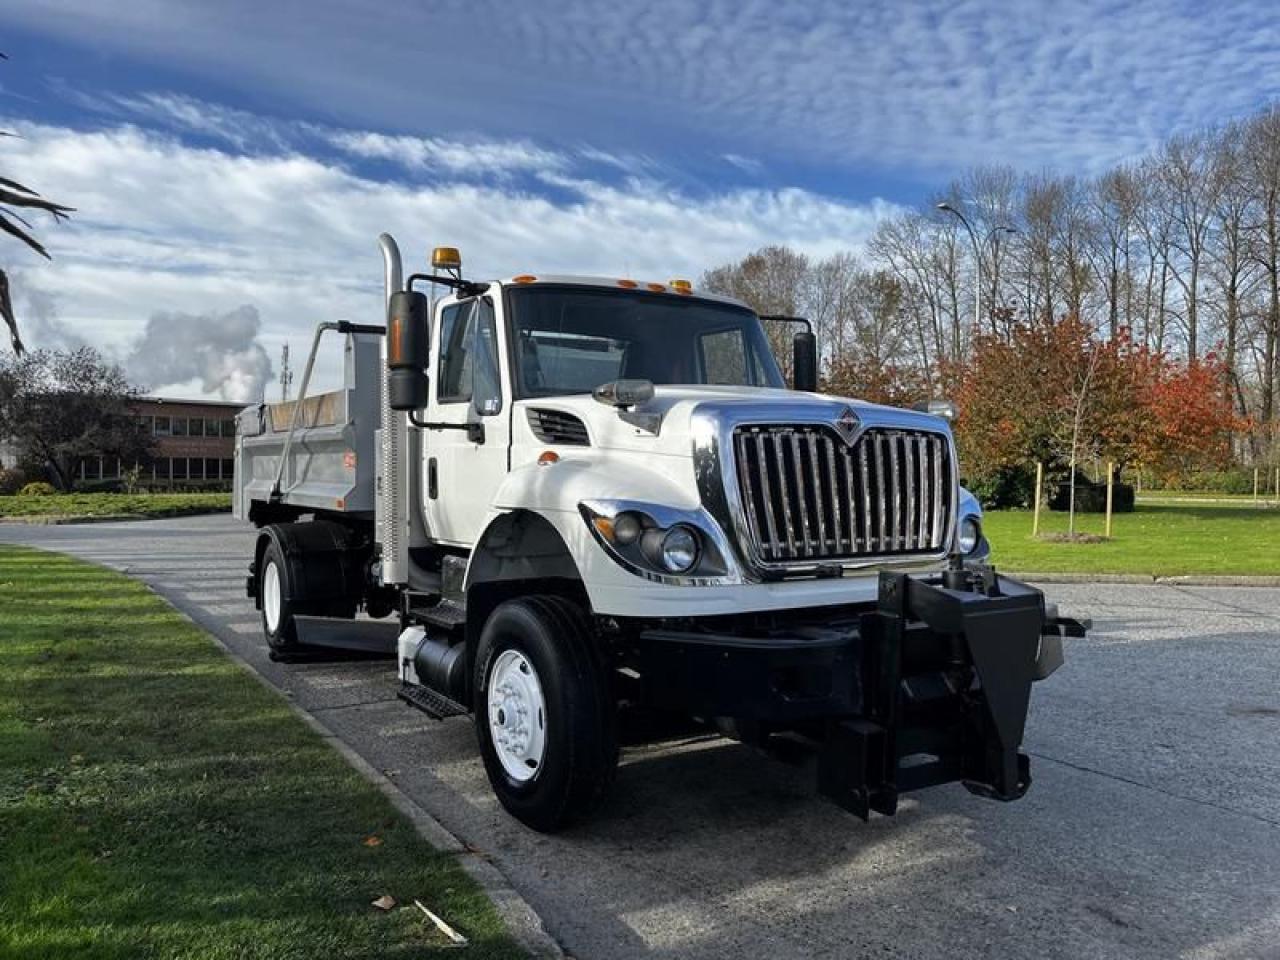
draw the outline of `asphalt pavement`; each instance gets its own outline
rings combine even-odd
[[[1105,584],[1046,587],[1065,613],[1094,618],[1093,636],[1066,642],[1067,666],[1034,690],[1026,742],[1035,782],[1025,799],[1008,805],[981,800],[952,784],[908,796],[896,817],[863,822],[815,796],[811,761],[767,757],[735,743],[698,734],[624,751],[616,789],[592,822],[555,837],[536,835],[505,815],[489,791],[468,718],[437,722],[397,701],[390,662],[279,664],[268,661],[256,611],[242,589],[254,532],[224,515],[159,521],[77,526],[0,526],[0,538],[68,552],[137,576],[218,637],[502,872],[542,917],[550,933],[576,958],[946,958],[1280,958],[1280,589]]]

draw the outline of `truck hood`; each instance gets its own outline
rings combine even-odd
[[[586,424],[592,448],[649,455],[690,456],[694,413],[702,406],[746,412],[763,422],[785,422],[818,418],[836,420],[849,408],[862,422],[947,433],[950,427],[944,419],[921,412],[882,406],[850,398],[769,388],[716,386],[658,386],[652,400],[629,411],[621,411],[583,395],[520,400],[516,405],[515,418],[527,421],[528,410],[553,410],[571,414]],[[517,425],[516,437],[532,435],[528,428]],[[533,436],[530,442],[547,446]]]

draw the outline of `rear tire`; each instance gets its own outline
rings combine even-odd
[[[597,804],[614,780],[618,757],[615,708],[604,666],[587,618],[579,606],[562,597],[543,596],[506,601],[493,612],[481,633],[474,677],[474,717],[481,754],[495,794],[508,812],[537,831],[552,832],[585,815]]]
[[[290,568],[277,542],[273,539],[268,542],[262,557],[262,568],[259,577],[259,601],[261,609],[264,635],[271,650],[279,654],[297,648],[296,625],[293,618],[296,608],[297,585],[293,581]]]

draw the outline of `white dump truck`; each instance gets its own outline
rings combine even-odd
[[[949,422],[928,412],[890,408],[817,393],[817,349],[807,328],[794,334],[794,389],[788,389],[769,346],[765,321],[741,302],[693,289],[689,282],[531,275],[482,282],[464,278],[456,249],[436,248],[429,273],[404,278],[398,246],[384,234],[386,322],[320,324],[296,402],[247,408],[237,421],[235,513],[260,529],[246,582],[274,656],[288,658],[338,646],[394,655],[402,700],[440,719],[471,714],[488,777],[504,808],[531,827],[550,831],[588,812],[614,779],[620,705],[694,717],[752,743],[784,732],[813,742],[821,792],[861,816],[894,813],[900,792],[952,781],[1001,801],[1019,798],[1030,785],[1029,758],[1020,750],[1031,687],[1062,663],[1061,637],[1085,629],[1047,606],[1040,592],[990,569],[978,502],[962,488]],[[331,394],[305,396],[324,333],[342,336],[345,385]]]

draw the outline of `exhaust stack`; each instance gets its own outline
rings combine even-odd
[[[381,579],[384,584],[406,584],[409,578],[409,512],[406,508],[406,471],[405,456],[407,430],[405,414],[391,409],[387,368],[388,340],[384,336],[381,346],[382,355],[380,391],[381,427],[377,441],[379,452],[379,467],[375,500],[375,525],[377,540],[381,548]],[[388,323],[392,297],[404,287],[401,255],[395,240],[384,232],[378,239],[384,262],[385,308]]]

